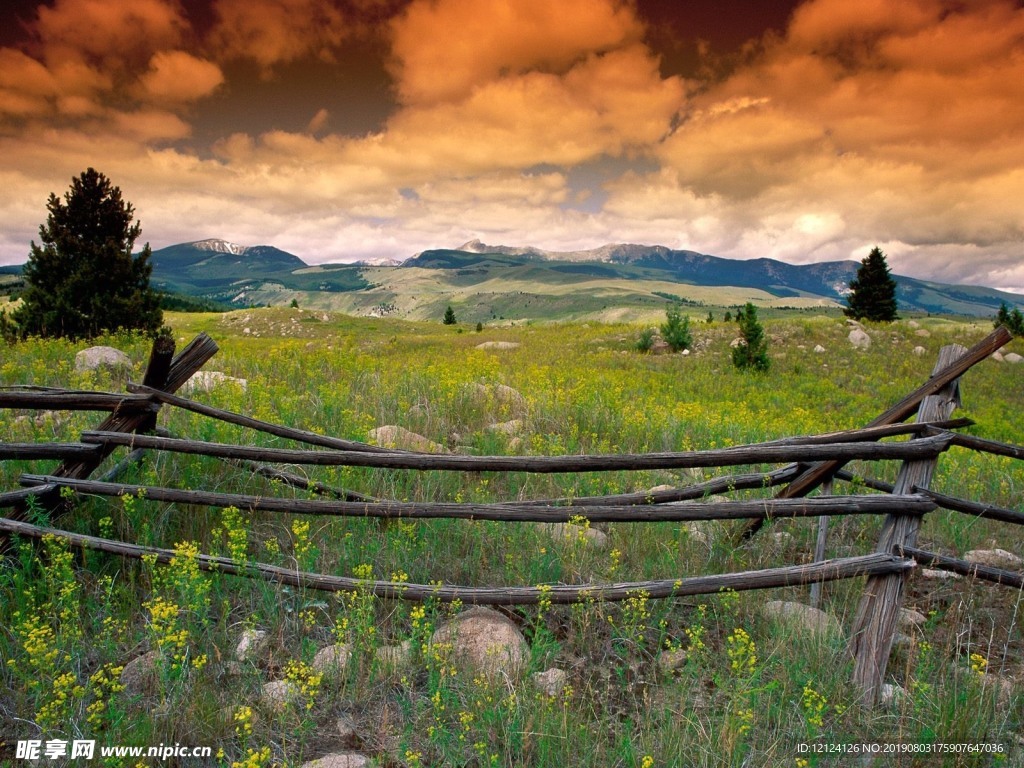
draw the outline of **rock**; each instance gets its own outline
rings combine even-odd
[[[431,645],[451,644],[454,658],[474,671],[478,671],[490,676],[507,675],[515,678],[522,672],[529,658],[529,648],[525,639],[515,624],[503,615],[489,608],[474,607],[458,615],[437,629],[430,640]]]
[[[966,553],[963,559],[976,564],[1011,570],[1020,570],[1024,562],[1021,557],[1009,551],[997,548],[986,550],[972,550]]]
[[[393,645],[383,646],[377,649],[375,655],[375,660],[384,668],[391,671],[396,671],[410,667],[412,663],[412,653],[411,642],[407,640],[399,645]]]
[[[915,320],[911,320],[907,323],[910,328],[915,329],[920,328],[920,324],[916,321]]]
[[[520,343],[503,341],[489,341],[476,345],[477,349],[509,350],[518,348],[522,345]]]
[[[926,349],[921,346],[915,346],[912,351],[913,354],[917,356],[921,356],[926,353]]]
[[[935,569],[922,568],[920,571],[921,576],[926,579],[933,580],[955,580],[963,578],[960,574],[950,571]]]
[[[568,676],[566,671],[556,668],[551,668],[545,671],[533,674],[531,679],[537,688],[546,695],[550,697],[554,697],[558,696],[563,692]]]
[[[932,336],[928,330],[922,328],[915,331],[914,335],[918,337],[926,338]]]
[[[1004,355],[1004,361],[1011,364],[1018,364],[1024,361],[1024,357],[1016,353],[1008,353]]]
[[[847,318],[845,321],[848,327],[859,329],[863,329],[863,325],[858,321],[852,318]]]
[[[650,353],[653,355],[663,355],[671,353],[671,347],[666,341],[659,339],[653,342],[650,349]]]
[[[735,337],[730,343],[730,348],[736,348],[745,342],[742,337]]]
[[[181,393],[186,394],[208,392],[219,386],[226,384],[236,385],[245,391],[249,382],[245,379],[229,376],[219,371],[209,371],[201,370],[194,374],[181,388]]]
[[[665,677],[669,677],[686,663],[688,657],[687,652],[681,649],[674,649],[672,650],[664,650],[658,655],[657,664],[660,673]]]
[[[441,445],[430,440],[423,436],[396,425],[385,425],[371,430],[368,434],[370,440],[382,447],[416,451],[430,453],[447,453],[446,449]]]
[[[900,686],[886,683],[882,685],[880,696],[881,704],[888,706],[892,706],[898,703],[899,699],[903,698],[906,693],[905,689]]]
[[[860,328],[855,328],[849,332],[848,338],[850,342],[855,348],[862,349],[868,349],[871,344],[871,338],[865,331]]]
[[[125,692],[129,695],[146,695],[155,691],[158,683],[158,675],[157,664],[159,660],[159,652],[154,650],[137,657],[125,664],[120,675],[120,683],[125,686]]]
[[[762,607],[763,614],[770,619],[787,626],[798,633],[816,636],[834,634],[839,634],[841,630],[838,620],[833,616],[813,607],[794,602],[778,601],[768,601]]]
[[[348,714],[341,714],[336,721],[336,730],[341,741],[347,745],[353,745],[358,739],[358,727],[355,720]]]
[[[647,493],[652,494],[664,491],[670,491],[675,490],[675,486],[667,484],[661,484],[651,488],[647,490]]]
[[[314,657],[311,666],[315,671],[332,675],[339,675],[343,674],[351,658],[351,647],[347,644],[335,644],[319,650]]]
[[[279,712],[284,710],[287,706],[300,698],[301,692],[293,683],[283,680],[265,683],[261,688],[260,701],[267,709]]]
[[[337,753],[330,753],[316,759],[303,763],[301,768],[365,768],[370,765],[370,761],[368,757],[356,752],[341,752]]]
[[[771,535],[776,544],[781,547],[788,546],[793,540],[793,535],[786,531],[773,531]]]
[[[549,525],[547,529],[552,537],[556,540],[574,544],[578,543],[588,545],[598,549],[605,549],[608,545],[608,536],[603,531],[587,526],[582,526],[571,523],[554,523]]]
[[[486,406],[492,404],[516,414],[525,414],[528,408],[527,402],[524,396],[514,388],[501,384],[493,384],[489,385],[476,382],[466,385],[465,390],[471,399],[478,404]]]
[[[513,419],[514,420],[489,425],[486,429],[491,432],[503,434],[508,436],[512,436],[521,433],[523,426],[523,421],[520,419]]]
[[[269,642],[269,637],[267,632],[257,629],[248,629],[243,632],[235,650],[235,658],[239,661],[243,662],[251,660],[264,652]]]
[[[74,369],[77,373],[96,370],[102,367],[108,368],[114,371],[128,371],[132,366],[130,359],[123,351],[107,346],[93,346],[76,353]]]
[[[927,617],[918,611],[906,608],[901,608],[899,614],[897,623],[900,628],[906,630],[911,630],[918,629],[924,625],[927,621]]]
[[[1000,351],[996,351],[990,355],[991,359],[992,359],[998,362],[1003,362],[1005,358]]]
[[[817,354],[821,354],[826,352],[825,348],[819,344],[813,348],[813,352]]]

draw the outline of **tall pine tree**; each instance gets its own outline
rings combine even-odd
[[[878,247],[874,247],[861,263],[855,279],[849,284],[851,292],[847,297],[848,306],[844,311],[846,315],[858,320],[863,319],[881,322],[891,322],[897,319],[896,284],[892,278],[884,254]]]
[[[22,295],[23,303],[14,316],[22,334],[76,339],[94,337],[106,331],[137,329],[155,334],[163,320],[158,297],[149,285],[151,248],[147,244],[138,256],[132,256],[132,249],[141,232],[141,224],[133,222],[134,207],[122,199],[121,191],[101,173],[90,167],[73,181],[63,200],[52,193],[47,204],[49,216],[39,230],[42,246],[32,242],[29,259],[24,269],[26,288]]]

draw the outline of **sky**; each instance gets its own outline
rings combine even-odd
[[[1024,4],[1019,0],[202,0],[3,0],[0,26],[0,264],[23,263],[46,215],[46,200],[90,166],[106,174],[133,205],[145,240],[154,248],[207,238],[278,246],[311,263],[396,258],[479,239],[486,243],[575,251],[614,242],[655,244],[740,259],[770,257],[796,263],[862,258],[877,244],[896,273],[951,283],[976,284],[1024,293]]]

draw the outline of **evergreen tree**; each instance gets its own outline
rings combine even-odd
[[[455,314],[451,306],[449,305],[446,310],[443,317],[443,325],[455,325],[457,321]]]
[[[739,369],[752,368],[757,371],[767,371],[771,365],[767,352],[767,340],[764,334],[763,328],[758,321],[756,309],[750,302],[743,309],[737,312],[737,316],[742,340],[732,351],[733,364]]]
[[[666,310],[666,321],[660,328],[663,339],[675,353],[685,349],[689,349],[692,345],[692,338],[689,327],[689,318],[682,315],[680,304],[674,304]]]
[[[23,303],[14,315],[21,334],[52,337],[92,338],[106,331],[137,329],[154,333],[161,327],[162,319],[158,295],[148,285],[152,267],[149,261],[151,250],[148,243],[136,258],[131,249],[141,233],[141,224],[133,221],[134,207],[121,199],[121,192],[102,174],[90,168],[76,178],[62,200],[52,193],[47,204],[49,216],[39,230],[42,246],[32,242],[29,259],[24,269],[26,288],[22,295]]]
[[[897,319],[896,284],[892,278],[884,254],[878,247],[874,247],[869,254],[862,262],[855,279],[849,284],[851,292],[847,297],[848,307],[843,311],[846,315],[858,320],[863,319],[881,322],[891,322]]]
[[[1011,311],[1004,301],[1002,302],[996,316],[994,323],[994,327],[1004,326],[1010,331],[1012,335],[1020,337],[1024,335],[1024,317],[1019,308],[1015,308]]]

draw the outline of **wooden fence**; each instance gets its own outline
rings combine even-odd
[[[31,524],[24,515],[29,496],[56,512],[63,503],[60,489],[116,498],[128,493],[152,501],[311,515],[385,518],[565,522],[581,516],[592,522],[747,520],[737,538],[750,539],[771,519],[884,514],[883,531],[874,553],[759,570],[653,581],[535,587],[483,587],[367,581],[200,554],[199,568],[328,591],[366,590],[386,599],[457,601],[469,604],[505,605],[624,600],[641,590],[655,598],[815,584],[867,576],[866,587],[851,631],[855,681],[868,705],[878,700],[908,575],[918,563],[1022,589],[1024,581],[1020,573],[972,564],[915,547],[922,516],[939,508],[1015,524],[1024,524],[1024,513],[936,493],[928,488],[939,455],[953,445],[1021,460],[1024,448],[953,433],[973,421],[950,418],[959,401],[958,377],[1010,341],[1011,335],[1001,327],[970,349],[945,347],[930,379],[861,429],[710,450],[633,455],[513,456],[465,456],[394,450],[274,424],[198,403],[173,394],[217,352],[217,345],[203,333],[175,357],[173,341],[161,339],[155,343],[142,384],[128,384],[128,395],[33,387],[0,388],[0,408],[109,411],[97,429],[83,432],[78,443],[0,443],[0,460],[60,460],[52,474],[21,474],[22,489],[0,492],[0,536],[58,536],[74,547],[138,558],[149,554],[166,565],[174,551],[107,539]],[[419,503],[377,498],[316,482],[274,466],[280,464],[422,470],[568,473],[782,464],[772,471],[724,475],[676,489],[602,496],[491,503]],[[118,483],[117,476],[145,450],[216,457],[249,471],[313,493],[318,499],[283,498]],[[164,404],[313,447],[299,450],[203,442],[155,434],[157,413]],[[894,460],[902,463],[895,484],[856,478],[843,468],[850,460]],[[806,496],[816,488],[835,479],[885,493]],[[769,500],[709,501],[708,496],[737,490],[780,487]],[[132,452],[98,478],[90,477],[118,447]],[[883,444],[882,438],[909,434],[908,440]],[[915,423],[901,423],[916,412]]]

